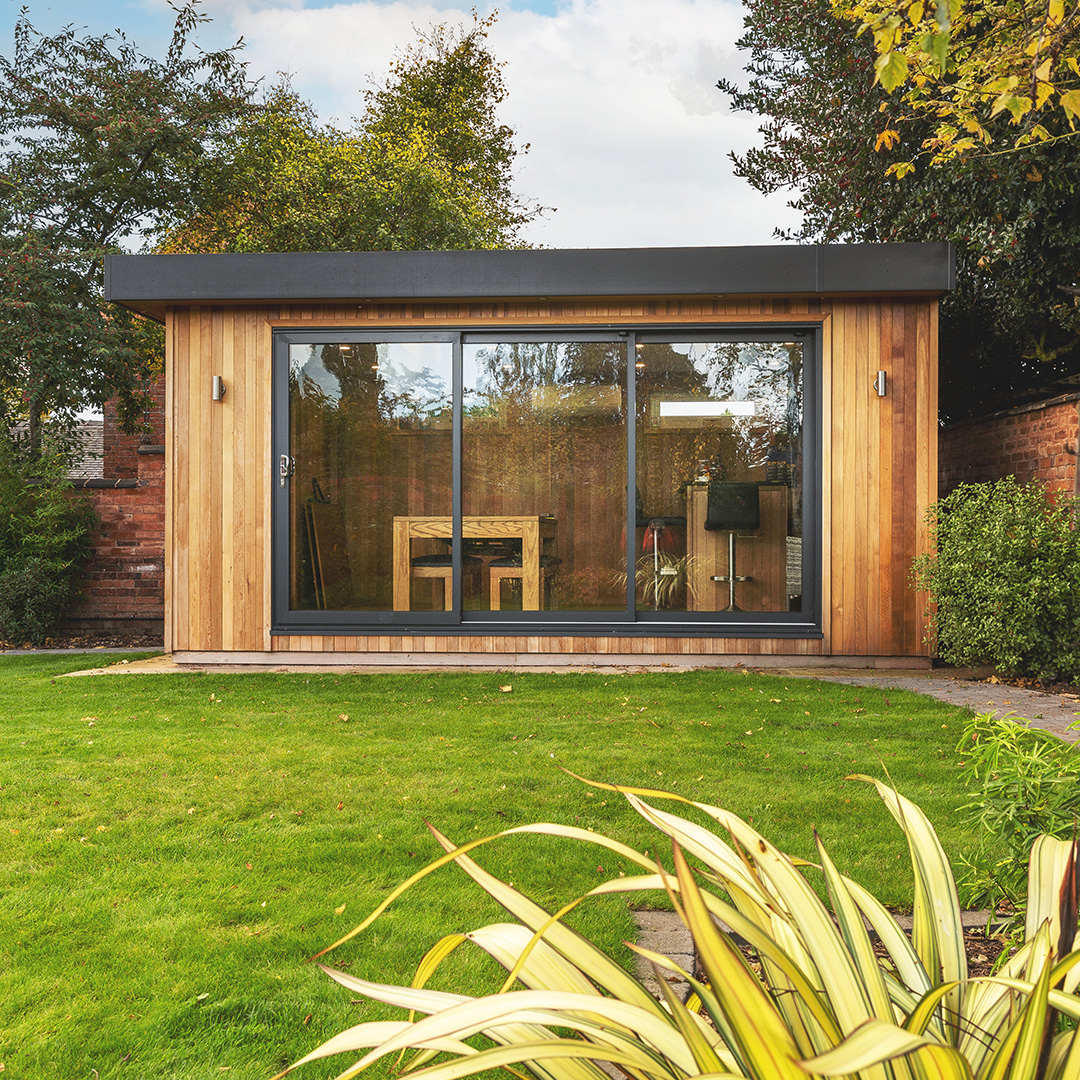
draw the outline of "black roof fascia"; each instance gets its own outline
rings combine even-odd
[[[106,299],[133,307],[166,303],[504,298],[527,297],[709,295],[731,294],[940,293],[955,287],[955,256],[951,243],[616,249],[541,249],[478,251],[427,251],[173,255],[115,255],[106,257]]]

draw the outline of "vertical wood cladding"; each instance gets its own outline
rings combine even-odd
[[[167,526],[166,645],[177,651],[499,652],[685,654],[746,653],[788,655],[922,655],[922,600],[907,583],[911,561],[927,542],[923,510],[936,497],[937,445],[936,301],[929,299],[833,300],[741,297],[729,300],[711,298],[434,303],[193,306],[170,308],[167,320]],[[274,325],[377,329],[570,325],[599,323],[779,325],[806,320],[822,323],[822,427],[823,639],[602,637],[270,635],[271,365],[271,336]],[[220,374],[228,387],[223,401],[211,401],[211,379]],[[888,394],[880,399],[872,384],[879,369],[888,371]]]

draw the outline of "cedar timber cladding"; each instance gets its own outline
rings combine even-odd
[[[578,658],[637,655],[924,656],[921,598],[907,584],[911,560],[928,543],[922,514],[937,495],[937,295],[872,297],[693,297],[300,303],[186,303],[167,306],[167,536],[172,538],[166,577],[166,646],[177,653],[554,654]],[[271,636],[271,337],[274,327],[409,328],[623,325],[781,326],[794,321],[820,324],[822,331],[822,636],[805,638],[665,636],[474,634],[288,634]],[[228,390],[223,402],[210,401],[211,375],[221,375]],[[889,371],[889,394],[879,399],[872,386],[879,368]]]

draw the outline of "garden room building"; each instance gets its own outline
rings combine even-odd
[[[954,256],[949,244],[698,248],[109,256],[107,297],[166,326],[166,643],[178,663],[717,664],[756,656],[773,663],[926,661],[921,598],[909,586],[910,561],[928,544],[923,512],[937,494],[937,299],[954,284]]]

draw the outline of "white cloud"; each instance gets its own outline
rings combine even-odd
[[[731,114],[715,84],[721,76],[739,78],[743,60],[733,46],[742,29],[743,8],[734,0],[570,0],[548,16],[525,10],[503,9],[490,37],[493,52],[503,62],[508,94],[501,115],[532,148],[519,164],[517,190],[558,211],[530,229],[529,240],[554,247],[770,243],[774,226],[790,227],[798,221],[781,196],[767,200],[732,175],[728,152],[752,146],[757,126],[753,118]],[[385,74],[395,51],[415,41],[414,28],[444,21],[469,22],[471,4],[343,2],[316,9],[301,7],[302,0],[216,0],[214,16],[247,42],[245,54],[253,73],[290,72],[295,89],[313,102],[323,118],[344,123],[362,111],[362,89]]]

